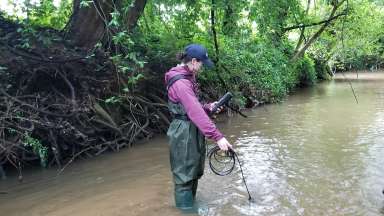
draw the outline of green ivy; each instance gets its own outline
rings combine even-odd
[[[43,146],[40,140],[37,139],[31,136],[32,135],[26,132],[23,137],[22,144],[25,146],[31,147],[33,152],[37,155],[39,156],[41,166],[46,167],[47,165],[48,154],[48,150],[47,147]]]

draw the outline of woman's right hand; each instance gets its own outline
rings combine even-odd
[[[211,103],[209,107],[209,111],[212,112],[213,110],[213,109],[218,102],[219,101],[214,101],[216,102]],[[211,113],[213,114],[217,114],[221,112],[223,110],[223,106],[219,106],[221,107],[218,107],[215,113]]]
[[[221,138],[221,139],[217,141],[217,144],[221,150],[226,151],[229,149],[233,149],[232,145],[231,145],[225,137]]]

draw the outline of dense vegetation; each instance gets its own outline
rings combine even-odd
[[[382,67],[384,56],[384,4],[379,0],[286,0],[282,1],[256,0],[212,0],[208,1],[194,0],[111,0],[107,1],[95,0],[26,0],[13,4],[13,9],[3,9],[0,15],[0,79],[2,104],[0,108],[1,124],[0,165],[11,164],[20,170],[24,161],[40,161],[42,165],[61,165],[77,157],[97,155],[110,150],[116,151],[139,140],[164,131],[169,123],[162,80],[165,71],[176,64],[175,55],[186,45],[192,42],[201,43],[208,47],[210,56],[216,64],[215,70],[204,71],[199,78],[203,88],[202,97],[206,99],[216,98],[229,89],[237,94],[236,105],[250,107],[258,103],[278,102],[296,87],[316,84],[317,80],[331,79],[333,72],[355,69],[376,69]]]

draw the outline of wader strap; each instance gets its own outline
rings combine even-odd
[[[186,121],[190,121],[188,116],[187,115],[177,114],[172,114],[172,117],[175,119]]]
[[[177,81],[181,79],[188,79],[188,81],[191,77],[191,75],[179,74],[176,75],[172,77],[172,78],[168,80],[167,85],[167,92],[171,86]],[[171,117],[172,115],[173,119],[177,119],[185,121],[190,121],[190,120],[186,114],[177,114],[171,113]]]
[[[192,75],[178,74],[174,76],[169,80],[168,80],[166,88],[168,91],[170,87],[177,81],[181,79],[187,79],[189,80],[191,76]]]

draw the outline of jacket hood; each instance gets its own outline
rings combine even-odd
[[[178,66],[171,68],[165,75],[165,83],[169,82],[167,81],[169,80],[176,75],[181,74],[188,75],[192,75],[192,80],[195,80],[195,76],[194,75],[187,67],[188,66]]]

